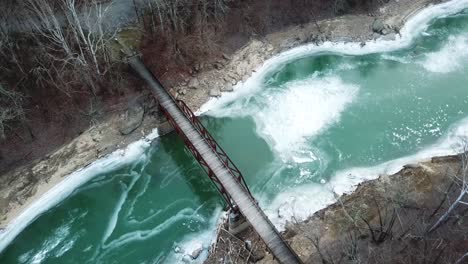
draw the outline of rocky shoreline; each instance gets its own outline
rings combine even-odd
[[[208,65],[195,65],[192,70],[193,77],[185,80],[170,89],[175,97],[185,100],[192,109],[198,109],[211,97],[220,97],[225,92],[232,92],[237,85],[242,85],[264,62],[278,54],[292,48],[311,43],[319,45],[326,41],[335,42],[355,42],[364,45],[366,41],[379,39],[388,40],[394,40],[407,19],[430,4],[442,2],[434,0],[418,0],[414,1],[403,0],[399,1],[391,1],[380,8],[374,14],[349,15],[293,26],[266,36],[260,39],[251,39],[247,44],[231,55],[224,54],[222,59]]]
[[[465,168],[464,163],[467,159],[467,154],[449,156],[435,157],[430,160],[404,166],[402,170],[392,175],[382,175],[377,179],[359,184],[355,191],[337,198],[337,202],[317,212],[306,221],[289,223],[283,236],[305,263],[426,263],[420,260],[433,260],[439,258],[440,262],[431,263],[453,263],[466,252],[465,232],[458,231],[466,229],[467,219],[464,208],[458,208],[446,222],[435,231],[429,232],[434,223],[444,215],[453,200],[460,194],[459,181]],[[218,229],[218,237],[211,249],[209,259],[204,263],[278,263],[268,251],[259,236],[250,229],[234,237],[226,231],[225,222]],[[439,242],[438,249],[433,245]]]
[[[186,101],[193,110],[199,109],[210,97],[219,97],[224,92],[229,92],[249,78],[254,71],[267,60],[280,53],[291,48],[308,43],[320,44],[325,41],[364,42],[368,40],[380,38],[393,39],[408,17],[429,4],[440,1],[430,0],[402,0],[392,1],[380,7],[374,14],[346,15],[335,18],[298,25],[270,34],[262,38],[253,38],[244,46],[232,54],[225,54],[221,60],[209,65],[194,65],[192,79],[186,79],[169,89],[175,96]],[[125,112],[111,115],[101,122],[83,133],[78,137],[52,154],[30,164],[6,173],[0,177],[0,228],[4,228],[16,217],[36,200],[71,173],[90,164],[94,161],[124,147],[150,133],[154,127],[158,127],[160,136],[172,130],[164,119],[158,116],[156,106],[153,100],[149,100],[146,94],[132,103]]]

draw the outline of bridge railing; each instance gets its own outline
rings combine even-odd
[[[231,175],[246,189],[250,196],[252,195],[249,189],[241,172],[233,162],[222,148],[212,136],[204,126],[200,120],[191,110],[184,101],[180,100],[176,100],[179,107],[185,115],[187,119],[189,119],[200,134],[208,144],[220,158],[224,165],[228,170]]]

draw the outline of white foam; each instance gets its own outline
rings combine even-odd
[[[155,128],[149,135],[142,139],[127,146],[125,149],[117,150],[103,158],[95,161],[90,165],[71,174],[66,177],[58,184],[53,187],[30,205],[18,216],[10,222],[6,228],[0,234],[0,253],[12,242],[15,237],[40,215],[48,210],[70,195],[74,190],[97,175],[105,172],[117,169],[139,159],[143,159],[147,158],[145,152],[148,148],[152,140],[158,137],[158,133]]]
[[[311,184],[289,189],[275,197],[272,203],[266,206],[265,212],[279,230],[284,230],[286,223],[297,220],[301,221],[307,219],[315,212],[323,208],[336,201],[334,197],[336,194],[340,195],[354,191],[358,184],[365,181],[375,179],[381,175],[391,175],[401,170],[403,165],[422,161],[437,156],[451,155],[463,151],[463,142],[468,142],[468,118],[465,118],[452,127],[445,136],[436,143],[412,155],[389,161],[373,167],[357,167],[339,171],[332,176],[329,182],[324,185],[315,184]]]
[[[298,187],[279,193],[269,205],[263,207],[268,217],[280,231],[284,230],[287,223],[290,222],[294,223],[304,221],[315,212],[336,201],[335,200],[333,193],[329,191],[321,184],[312,183],[310,184],[302,185]]]
[[[439,51],[433,52],[426,54],[425,59],[421,63],[423,67],[427,70],[431,72],[440,73],[447,73],[463,69],[463,62],[466,62],[468,59],[468,35],[460,35],[458,36],[450,36],[445,44]]]
[[[262,66],[255,70],[250,78],[244,83],[240,82],[234,88],[234,92],[225,94],[219,98],[212,98],[200,108],[197,114],[207,113],[209,115],[222,115],[223,108],[228,104],[238,99],[249,95],[261,89],[266,76],[288,62],[320,53],[330,53],[346,55],[362,55],[367,54],[389,52],[410,46],[415,38],[426,30],[430,22],[436,18],[453,14],[460,12],[468,7],[468,0],[454,0],[431,6],[422,10],[408,20],[400,31],[400,35],[394,40],[386,40],[380,39],[367,41],[365,46],[361,47],[361,44],[356,42],[326,42],[318,46],[314,44],[309,44],[295,48],[277,55],[265,62]]]
[[[266,95],[266,107],[262,107],[254,111],[253,115],[259,134],[264,138],[270,141],[270,146],[285,159],[298,159],[302,161],[306,158],[312,160],[314,156],[310,151],[305,151],[301,149],[307,139],[318,134],[325,128],[339,120],[340,114],[356,95],[358,90],[358,86],[343,83],[338,77],[331,77],[319,78],[313,77],[309,79],[300,81],[294,81],[286,84],[287,88],[273,94]],[[290,153],[292,149],[294,153]]]
[[[385,60],[393,61],[398,62],[404,64],[408,64],[412,60],[406,57],[402,57],[386,54],[385,53],[381,55],[381,58]]]
[[[207,228],[197,233],[188,235],[181,239],[181,242],[175,244],[173,248],[178,248],[178,252],[173,252],[169,255],[165,261],[165,263],[203,263],[207,259],[211,245],[213,244],[216,238],[216,228],[227,216],[225,212],[222,212],[221,208],[218,207],[214,212],[208,224]],[[203,249],[199,257],[194,260],[188,255],[201,245]]]
[[[283,113],[276,113],[271,116],[262,116],[266,120],[255,118],[258,109],[250,109],[246,106],[252,100],[261,100],[254,95],[265,88],[264,82],[271,74],[287,63],[305,57],[317,54],[327,53],[347,55],[360,55],[390,52],[410,46],[416,37],[424,32],[433,19],[457,13],[468,7],[468,0],[453,0],[447,2],[431,6],[421,11],[407,21],[395,40],[385,40],[381,39],[369,41],[362,48],[360,43],[326,42],[318,46],[311,44],[298,47],[277,55],[267,61],[250,76],[245,83],[240,83],[234,87],[234,92],[226,94],[219,98],[213,98],[201,107],[197,113],[219,117],[243,115],[253,115],[264,134],[269,135],[274,147],[279,149],[291,142],[300,142],[307,135],[312,135],[325,126],[305,128],[303,117],[299,114],[296,120],[280,119],[302,131],[290,138],[291,134],[286,135],[285,128],[277,126],[278,130],[266,127],[265,123],[273,123],[267,119]],[[331,178],[330,182],[323,185],[313,184],[292,188],[278,195],[269,205],[265,202],[266,213],[278,228],[282,231],[286,222],[293,219],[304,220],[314,212],[326,206],[334,201],[333,191],[340,194],[354,190],[355,185],[363,181],[375,178],[384,173],[394,173],[404,164],[438,155],[446,155],[456,153],[456,135],[468,136],[468,121],[465,120],[443,140],[437,144],[412,156],[390,161],[372,168],[354,168],[339,172]],[[293,114],[295,106],[291,103],[284,113],[292,118],[296,118]],[[329,120],[323,120],[321,124],[327,124],[337,117],[330,113]],[[290,96],[300,103],[302,99],[292,91]],[[402,58],[388,57],[383,58],[405,62]],[[287,97],[282,99],[288,101]],[[334,113],[339,114],[340,111]]]

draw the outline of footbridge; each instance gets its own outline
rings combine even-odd
[[[240,171],[234,164],[229,157],[205,128],[197,117],[183,101],[177,100],[171,96],[158,80],[147,68],[143,63],[138,56],[131,56],[127,58],[129,64],[149,86],[158,103],[160,108],[190,151],[216,186],[219,192],[231,209],[240,212],[260,236],[273,254],[281,263],[302,263],[301,260],[282,237],[278,231],[259,206],[256,200],[251,193]]]

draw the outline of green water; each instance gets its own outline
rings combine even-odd
[[[280,225],[288,216],[285,208],[294,209],[299,216],[307,214],[307,205],[323,206],[320,195],[330,197],[330,185],[339,181],[341,185],[352,184],[355,176],[350,169],[360,167],[371,169],[387,161],[414,154],[444,139],[452,129],[467,126],[468,94],[468,14],[461,14],[436,20],[410,47],[389,53],[352,56],[326,54],[304,57],[279,66],[250,92],[206,114],[202,120],[243,173],[249,186],[273,220]],[[155,140],[147,151],[148,156],[120,169],[97,176],[79,188],[68,198],[38,218],[21,233],[0,255],[0,263],[177,263],[182,261],[183,254],[174,252],[188,250],[189,244],[200,243],[207,249],[215,223],[223,204],[212,184],[174,134]],[[288,200],[304,203],[291,205]],[[344,172],[346,177],[334,177]]]

